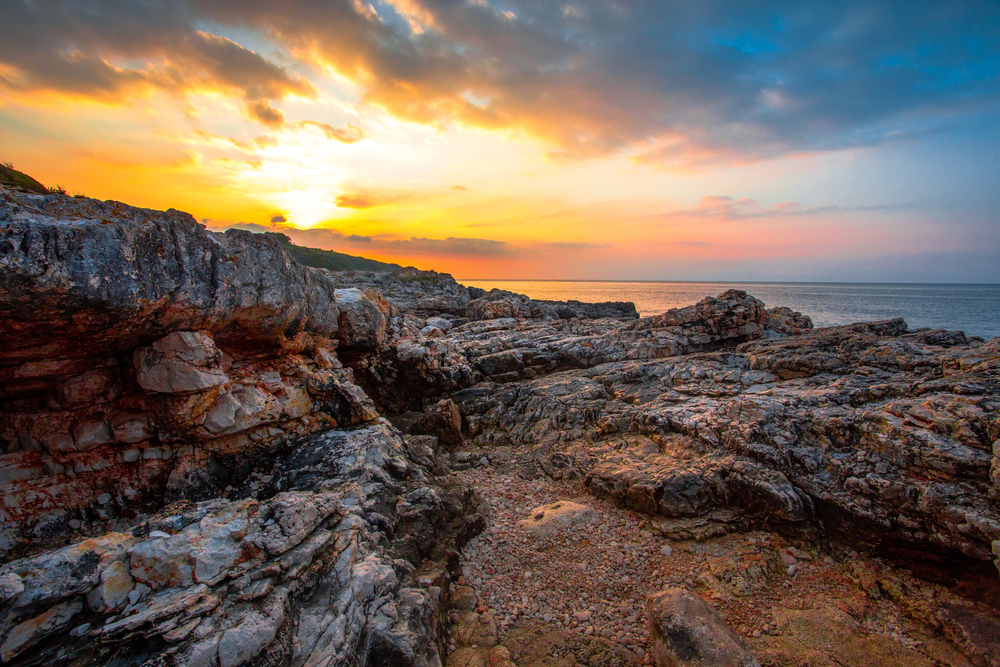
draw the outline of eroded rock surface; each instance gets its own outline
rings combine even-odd
[[[0,568],[0,579],[9,584],[11,598],[0,615],[0,657],[24,664],[46,664],[55,656],[85,660],[116,654],[137,665],[157,655],[165,664],[184,665],[294,664],[383,664],[418,665],[441,664],[442,601],[448,599],[448,574],[432,582],[421,582],[417,567],[427,559],[445,559],[465,529],[468,498],[441,484],[409,456],[403,438],[383,420],[369,426],[308,436],[273,464],[270,484],[255,498],[221,498],[171,507],[126,533],[111,533],[45,554],[12,561]]]
[[[820,531],[894,550],[916,549],[926,557],[985,563],[993,560],[992,544],[1000,535],[993,444],[1000,435],[1000,345],[937,332],[908,332],[902,320],[824,329],[780,339],[757,339],[726,350],[650,360],[609,362],[590,369],[562,371],[514,384],[485,383],[451,394],[467,420],[473,444],[485,447],[512,445],[525,451],[547,475],[585,477],[592,491],[641,511],[681,520],[709,520],[721,509],[732,510],[717,523],[720,530],[751,525],[784,526],[793,531]],[[748,325],[735,319],[733,328],[719,331],[746,331]]]
[[[945,331],[909,331],[902,319],[814,330],[809,318],[735,290],[651,317],[639,318],[631,304],[556,303],[462,286],[445,274],[406,269],[392,273],[332,272],[299,266],[267,235],[209,232],[184,213],[140,210],[117,203],[0,191],[0,646],[0,660],[18,663],[176,665],[440,665],[487,664],[652,664],[655,641],[632,602],[615,617],[598,595],[658,593],[667,583],[730,605],[730,618],[764,613],[739,609],[739,596],[776,598],[801,570],[834,573],[832,563],[817,564],[805,546],[818,540],[838,549],[868,549],[956,590],[927,597],[916,583],[845,564],[834,569],[873,600],[888,597],[920,622],[926,646],[906,642],[906,663],[994,664],[996,562],[1000,559],[1000,344]],[[504,528],[552,527],[516,543],[540,550],[519,560],[551,575],[544,553],[565,553],[578,540],[592,560],[564,563],[569,572],[602,572],[587,601],[518,600],[531,572],[497,571],[512,590],[498,591],[469,563],[473,589],[451,586],[462,575],[457,550],[485,525],[480,498],[456,481],[471,473],[503,479],[499,504],[523,501],[510,474],[536,485],[573,483],[586,498],[548,497],[507,512]],[[762,641],[764,665],[818,659],[828,615],[798,599],[771,609],[768,622],[735,633]],[[873,621],[843,609],[843,656],[889,655],[896,645],[864,636]],[[708,559],[694,546],[677,555],[669,541],[703,544],[738,539],[745,532],[798,542],[775,553],[761,545]],[[611,515],[588,508],[597,502],[637,517],[597,551]],[[638,566],[660,558],[681,558],[690,576],[654,570],[647,581]],[[732,637],[721,625],[704,633],[716,642]],[[492,553],[489,538],[468,553]]]

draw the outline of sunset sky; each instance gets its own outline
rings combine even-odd
[[[743,0],[654,1],[442,0],[0,0],[0,160],[67,191],[147,207],[184,209],[210,227],[286,231],[297,243],[449,272],[460,278],[509,278],[1000,282],[1000,2],[847,1],[750,3]]]

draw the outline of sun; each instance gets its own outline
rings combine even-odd
[[[310,228],[336,217],[337,208],[329,191],[323,190],[301,190],[297,189],[278,193],[276,197],[278,205],[287,219],[288,223],[301,228]]]

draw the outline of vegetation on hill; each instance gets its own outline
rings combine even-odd
[[[386,272],[402,269],[401,265],[388,263],[331,251],[295,245],[288,236],[282,233],[268,232],[268,234],[274,236],[281,242],[287,252],[299,263],[307,266],[338,271],[354,270]]]
[[[15,187],[39,194],[47,194],[51,191],[42,184],[33,178],[13,168],[11,163],[4,163],[0,165],[0,184],[10,187]]]
[[[301,264],[312,267],[339,271],[354,270],[386,272],[402,269],[401,265],[388,263],[331,251],[295,245],[286,234],[269,232],[268,234],[276,237],[293,258]],[[13,187],[39,194],[66,193],[62,187],[48,188],[30,176],[13,168],[12,163],[0,163],[0,184],[9,187]]]

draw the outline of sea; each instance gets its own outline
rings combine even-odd
[[[722,282],[659,282],[519,280],[493,280],[459,279],[460,283],[485,289],[500,288],[544,300],[577,300],[582,302],[633,301],[641,316],[657,315],[669,309],[693,304],[707,296],[716,296],[729,289],[744,290],[761,300],[769,307],[786,306],[809,316],[817,327],[829,326],[902,317],[911,329],[927,327],[963,331],[967,335],[989,339],[1000,335],[1000,285],[977,284],[921,284]]]

